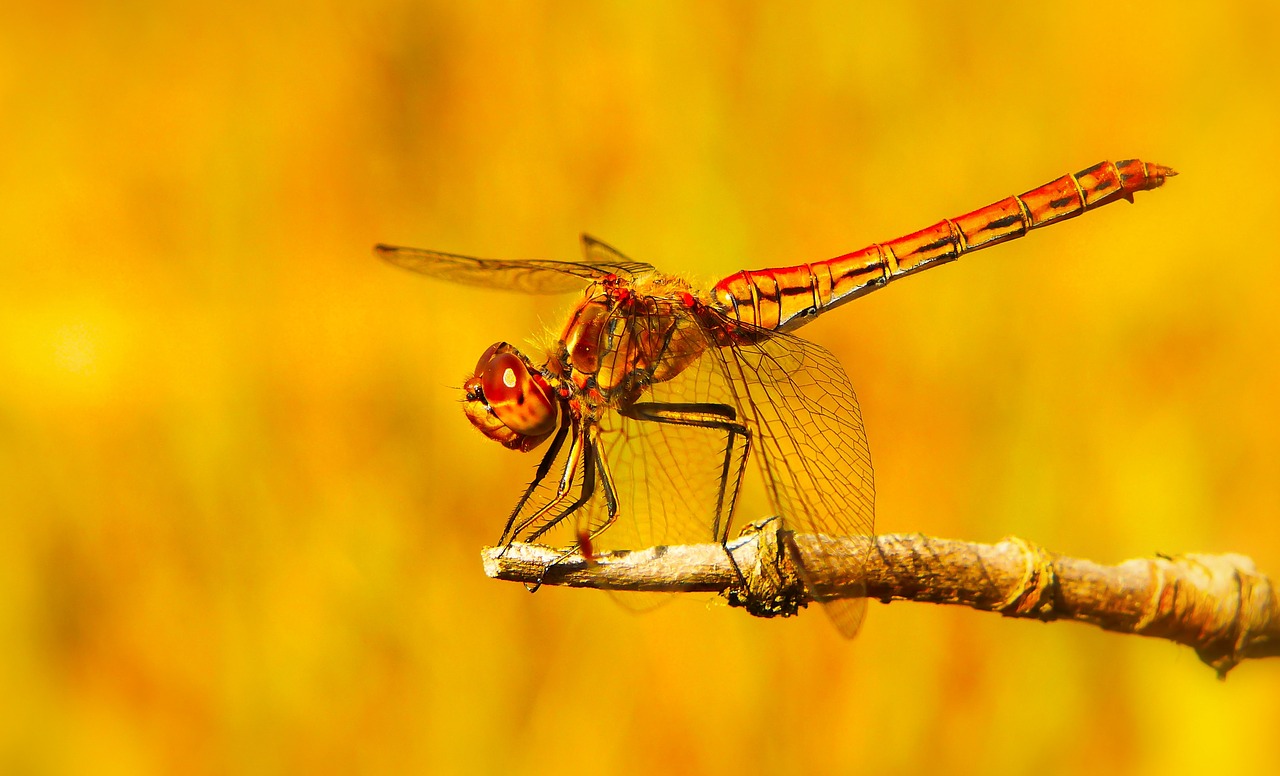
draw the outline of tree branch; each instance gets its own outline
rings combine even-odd
[[[859,593],[886,603],[897,600],[960,605],[1013,617],[1084,622],[1112,631],[1166,639],[1192,647],[1222,677],[1243,659],[1280,656],[1280,601],[1270,577],[1258,572],[1250,558],[1237,554],[1164,556],[1131,560],[1110,566],[1051,553],[1025,540],[1011,537],[993,545],[901,534],[878,536],[869,548],[860,549],[857,542],[819,535],[796,535],[759,528],[729,544],[741,576],[720,544],[668,546],[586,557],[536,545],[514,543],[504,548],[486,548],[482,554],[486,575],[497,579],[622,591],[717,592],[760,617],[794,614],[797,606],[779,607],[776,602],[793,599],[802,607],[809,598],[790,564],[790,543],[821,546],[808,557],[844,557],[865,554],[862,580],[841,578],[839,568],[805,568],[811,581],[838,597]]]

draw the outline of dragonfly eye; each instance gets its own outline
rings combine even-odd
[[[475,377],[482,377],[494,355],[500,352],[513,352],[514,348],[506,342],[498,342],[488,348],[478,360],[474,373]]]
[[[475,375],[464,384],[464,408],[469,419],[482,433],[512,449],[527,451],[544,441],[556,428],[560,419],[560,405],[557,397],[540,373],[530,368],[528,361],[507,343],[498,343],[486,351],[477,365]]]
[[[529,379],[529,373],[519,358],[511,353],[500,353],[490,358],[481,375],[481,384],[491,407],[495,408],[511,404],[520,405],[524,403],[524,392]]]

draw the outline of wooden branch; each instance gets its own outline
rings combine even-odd
[[[821,547],[809,556],[838,557],[866,554],[863,579],[843,579],[830,567],[806,569],[813,582],[836,595],[864,594],[886,603],[897,600],[960,605],[1013,617],[1084,622],[1112,631],[1166,639],[1192,647],[1222,677],[1243,659],[1280,656],[1280,601],[1270,577],[1257,571],[1251,558],[1236,554],[1164,556],[1131,560],[1112,566],[1054,554],[1024,540],[1012,537],[993,545],[909,535],[879,535],[869,549],[839,538],[759,529],[729,544],[741,576],[720,544],[671,546],[585,557],[528,543],[485,549],[482,555],[487,576],[535,585],[546,584],[625,591],[718,592],[760,617],[794,615],[796,607],[778,607],[775,602],[793,597],[802,607],[809,598],[788,565],[792,553],[778,550],[792,543]]]

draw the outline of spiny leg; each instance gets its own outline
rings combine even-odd
[[[595,561],[595,553],[592,541],[618,520],[618,495],[613,483],[613,470],[609,468],[608,458],[604,454],[604,448],[600,446],[600,427],[593,425],[589,431],[589,443],[586,455],[590,456],[589,461],[594,461],[600,475],[600,484],[604,493],[604,505],[608,518],[600,528],[593,530],[577,530],[575,543],[543,570],[543,575],[549,569],[577,552],[590,567]],[[573,510],[572,506],[557,517],[556,522],[568,516]]]
[[[585,454],[582,484],[579,497],[554,517],[527,537],[527,542],[534,542],[544,534],[559,524],[567,517],[582,508],[594,495],[596,466],[598,458],[592,441],[587,440],[585,444]],[[547,564],[538,579],[531,587],[526,585],[529,592],[536,592],[541,586],[546,574],[549,570],[574,553],[579,548],[576,544],[558,558]]]
[[[616,522],[618,510],[618,504],[615,485],[611,469],[600,442],[599,426],[590,427],[590,447],[588,453],[596,463],[601,480],[607,511],[607,519],[603,525],[593,530],[578,527],[575,533],[575,544],[552,562],[553,567],[577,552],[589,566],[594,565],[596,556],[593,546],[593,540]]]
[[[589,445],[587,453],[596,464],[600,477],[606,505],[607,518],[604,524],[593,530],[578,529],[576,545],[559,558],[558,562],[578,551],[587,562],[593,562],[594,555],[591,542],[616,522],[618,511],[618,503],[615,483],[611,468],[600,441],[600,428],[594,424],[588,429]]]
[[[745,578],[728,547],[728,537],[737,500],[744,477],[751,444],[751,432],[745,425],[737,421],[737,411],[730,405],[714,403],[675,403],[639,402],[620,409],[625,416],[638,420],[722,431],[726,434],[725,452],[717,495],[716,510],[712,525],[713,538],[722,546],[740,581],[745,584]],[[735,460],[735,446],[740,439],[741,449]]]
[[[582,446],[585,454],[582,485],[579,496],[571,504],[526,537],[526,541],[532,543],[559,524],[567,517],[579,509],[589,501],[595,490],[596,456],[594,447],[590,441],[585,439],[584,433],[584,442]]]
[[[567,436],[570,426],[570,420],[567,414],[565,418],[547,450],[541,460],[532,481],[518,501],[512,511],[500,537],[499,544],[508,544],[513,540],[512,531],[513,526],[518,516],[534,492],[549,472]]]
[[[507,536],[507,546],[521,537],[522,533],[546,514],[558,506],[568,495],[586,444],[585,432],[580,430],[580,421],[574,420],[573,437],[558,488],[554,497],[515,527]],[[533,536],[540,536],[543,531],[538,531]],[[524,537],[523,541],[531,541],[531,537]]]

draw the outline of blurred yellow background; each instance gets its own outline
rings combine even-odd
[[[863,635],[846,644],[818,613],[770,623],[697,600],[636,617],[594,591],[525,590],[484,578],[478,560],[536,461],[487,442],[463,420],[455,390],[482,350],[500,338],[523,344],[560,323],[569,299],[504,295],[420,280],[374,260],[369,247],[380,240],[490,257],[576,259],[583,229],[638,258],[709,282],[738,269],[822,259],[911,231],[1103,160],[1141,156],[1183,173],[1163,189],[896,285],[830,315],[804,332],[842,357],[858,390],[877,468],[878,529],[990,541],[1015,533],[1059,552],[1110,562],[1154,553],[1241,551],[1280,574],[1280,246],[1280,10],[1275,3],[824,3],[795,8],[763,3],[203,4],[49,3],[5,11],[0,36],[0,694],[0,773],[798,772],[1077,773],[1266,772],[1279,766],[1280,666],[1245,663],[1223,684],[1185,648],[1066,624],[1042,626],[954,608],[873,604]]]

